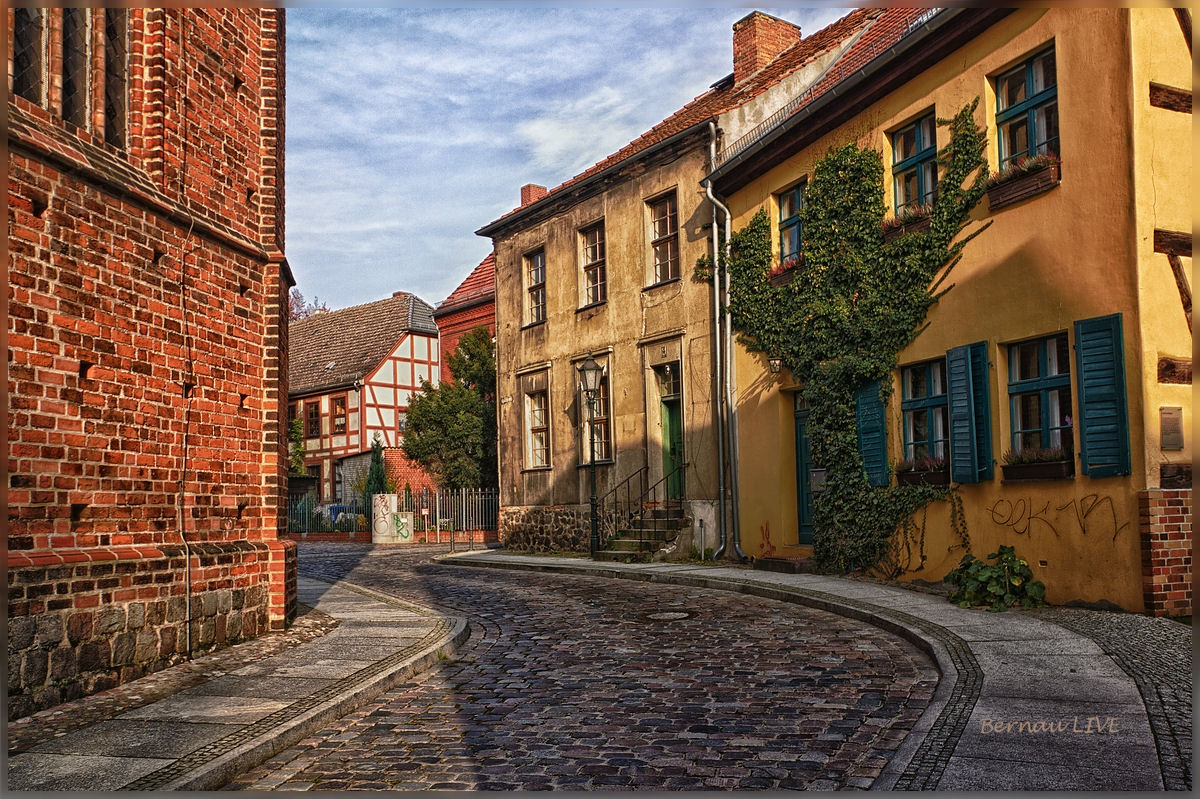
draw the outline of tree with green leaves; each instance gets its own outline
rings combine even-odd
[[[402,447],[407,456],[421,465],[440,487],[453,489],[497,486],[496,396],[496,371],[493,340],[487,327],[479,327],[463,336],[448,361],[453,378],[435,387],[428,382],[423,383],[421,392],[410,399],[406,430]]]
[[[289,473],[293,475],[306,475],[305,451],[303,419],[296,417],[289,423]]]
[[[883,164],[880,153],[850,144],[831,150],[816,165],[801,214],[803,257],[791,282],[775,286],[768,277],[775,257],[768,214],[763,209],[730,241],[731,317],[745,347],[781,359],[801,386],[808,405],[813,464],[827,470],[825,489],[814,498],[814,556],[819,564],[830,569],[871,568],[887,557],[892,539],[918,509],[934,499],[957,500],[945,489],[928,486],[871,487],[867,479],[857,441],[855,392],[879,380],[885,402],[899,352],[919,334],[929,307],[953,286],[941,288],[968,242],[987,226],[960,237],[971,212],[986,192],[985,132],[973,121],[978,100],[938,124],[950,127],[951,140],[937,156],[943,171],[928,230],[907,233],[888,243],[884,238]]]
[[[363,492],[363,499],[366,517],[370,523],[373,507],[372,497],[376,494],[388,493],[389,489],[383,454],[383,444],[377,435],[372,443],[370,463]]]

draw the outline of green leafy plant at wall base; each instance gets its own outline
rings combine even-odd
[[[881,399],[886,402],[898,353],[918,335],[928,310],[948,288],[940,288],[971,239],[987,226],[961,237],[971,212],[986,192],[985,134],[973,121],[978,100],[938,124],[950,128],[950,141],[937,157],[943,170],[927,230],[905,233],[889,242],[884,239],[883,163],[880,153],[850,144],[831,150],[816,165],[801,212],[802,256],[792,281],[775,286],[768,278],[778,259],[767,209],[760,210],[730,241],[730,317],[744,347],[781,360],[800,385],[808,405],[813,467],[826,469],[825,490],[813,496],[814,558],[820,568],[839,571],[888,565],[898,531],[910,532],[909,517],[931,501],[948,500],[954,489],[919,486],[872,487],[867,480],[857,441],[855,392],[866,384],[881,380]],[[968,541],[960,512],[951,514],[964,547]]]
[[[948,599],[962,607],[988,606],[992,611],[999,611],[1018,604],[1023,607],[1045,606],[1045,587],[1042,582],[1034,580],[1032,571],[1026,562],[1016,556],[1014,547],[1001,545],[998,552],[988,554],[987,559],[997,561],[991,565],[969,554],[965,555],[958,566],[943,579],[958,588]]]

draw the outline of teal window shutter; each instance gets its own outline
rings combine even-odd
[[[888,479],[885,408],[880,396],[880,381],[874,381],[857,390],[855,396],[857,433],[860,452],[869,483],[874,486],[887,486]]]
[[[1108,316],[1078,321],[1074,324],[1078,383],[1080,450],[1079,455],[1083,473],[1095,478],[1131,474],[1127,402],[1124,374],[1123,341],[1120,313]]]
[[[986,342],[982,341],[950,349],[947,353],[947,387],[949,411],[949,434],[951,473],[952,480],[961,483],[970,483],[991,479],[993,474],[990,421],[989,379]]]
[[[951,478],[954,482],[965,483],[978,482],[980,477],[978,468],[977,439],[975,427],[973,376],[971,367],[970,346],[960,346],[947,351],[947,385],[949,420],[949,439]]]

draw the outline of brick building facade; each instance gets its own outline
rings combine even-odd
[[[448,360],[455,350],[459,341],[464,335],[481,326],[487,327],[494,337],[496,327],[495,320],[495,255],[490,253],[434,311],[434,318],[438,328],[442,351],[441,376],[443,382],[452,378]]]
[[[10,719],[137,678],[202,650],[285,627],[295,613],[295,544],[279,538],[286,470],[284,420],[287,291],[293,282],[283,251],[284,12],[278,9],[9,8],[8,14],[9,76],[9,214],[8,691]]]

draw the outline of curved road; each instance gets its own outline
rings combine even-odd
[[[450,789],[782,789],[869,787],[932,697],[938,673],[928,657],[904,640],[854,620],[796,605],[726,592],[625,581],[453,567],[430,563],[428,553],[343,548],[302,547],[300,571],[326,580],[341,580],[471,618],[471,638],[452,659],[387,693],[235,780],[226,789],[407,790]]]

